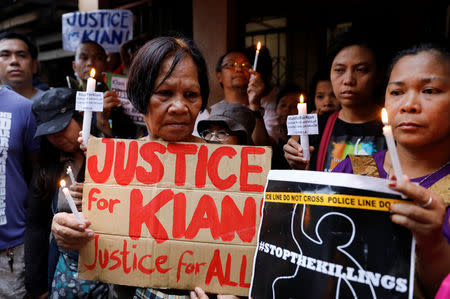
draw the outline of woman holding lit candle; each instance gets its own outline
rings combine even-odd
[[[41,136],[41,152],[38,163],[32,182],[31,197],[28,204],[25,255],[27,268],[26,277],[29,288],[36,291],[33,295],[41,295],[52,288],[51,295],[64,293],[87,297],[97,292],[106,294],[108,290],[107,285],[99,282],[88,282],[75,277],[78,257],[77,252],[67,252],[57,247],[54,238],[49,246],[50,225],[54,213],[63,211],[71,213],[75,207],[81,210],[82,184],[74,182],[77,175],[79,183],[83,181],[83,170],[85,158],[76,139],[81,128],[83,117],[75,108],[76,91],[66,88],[55,88],[47,91],[38,99],[33,102],[32,108],[38,124],[35,136]],[[52,281],[58,281],[62,275],[68,284],[55,284],[51,286]],[[71,187],[59,188],[61,179],[65,182],[71,182]],[[73,179],[66,173],[69,166]],[[67,201],[73,197],[73,202]]]
[[[382,133],[382,124],[380,120],[380,108],[377,92],[377,85],[382,64],[376,54],[375,48],[365,36],[351,32],[347,32],[340,36],[330,50],[331,65],[330,76],[334,93],[341,106],[341,110],[332,114],[328,113],[319,116],[319,135],[309,135],[310,140],[311,160],[306,159],[303,154],[303,150],[296,136],[291,137],[284,147],[285,156],[292,169],[308,169],[322,171],[330,171],[341,161],[345,158],[348,153],[355,154],[370,154],[385,149],[385,142]]]
[[[414,204],[393,204],[390,209],[392,221],[411,230],[416,240],[416,279],[422,288],[415,288],[415,298],[433,298],[441,282],[450,271],[450,244],[449,211],[450,195],[448,191],[450,179],[450,52],[448,48],[435,44],[421,44],[401,52],[395,57],[386,92],[386,107],[393,136],[397,142],[396,147],[390,146],[388,151],[383,151],[373,155],[370,164],[375,166],[376,171],[373,175],[389,179],[389,187],[402,193],[412,200]],[[352,173],[357,168],[352,160],[348,158],[334,169],[334,171]],[[404,182],[395,177],[392,150],[398,151],[398,161],[404,174]]]
[[[206,107],[209,93],[209,88],[206,65],[203,56],[195,45],[190,40],[170,37],[159,37],[148,42],[140,49],[134,58],[130,69],[127,90],[128,96],[135,108],[144,115],[144,119],[149,133],[148,140],[156,140],[194,142],[204,142],[202,139],[193,135],[195,120],[199,112]],[[67,249],[78,249],[84,246],[94,235],[87,229],[91,223],[86,219],[82,228],[73,215],[66,213],[59,213],[53,218],[52,231],[55,235],[59,245],[63,245]],[[158,298],[156,294],[175,295],[188,298],[190,292],[181,290],[156,290],[148,288],[139,289],[114,285],[111,296],[121,298],[148,298]]]

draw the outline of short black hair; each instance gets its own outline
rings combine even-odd
[[[416,43],[400,51],[395,55],[391,61],[388,71],[388,77],[390,77],[392,70],[399,60],[404,57],[410,55],[416,55],[422,52],[434,52],[442,56],[446,60],[450,62],[450,52],[449,41],[439,40],[435,40],[431,41],[427,41]]]
[[[350,29],[343,32],[336,36],[329,48],[327,56],[327,65],[332,66],[332,62],[339,53],[343,49],[350,46],[357,45],[364,47],[370,50],[373,54],[376,60],[377,68],[383,64],[384,62],[382,50],[377,44],[376,39],[371,36],[368,32],[361,31],[361,30]]]
[[[331,81],[330,78],[330,69],[328,65],[324,65],[326,66],[319,67],[318,71],[314,74],[311,80],[311,82],[309,86],[309,97],[311,100],[308,104],[308,110],[310,111],[314,111],[316,110],[315,101],[315,97],[317,86],[318,83],[322,81]]]
[[[217,62],[215,70],[216,70],[216,73],[220,73],[222,70],[222,65],[224,58],[228,55],[232,53],[239,53],[245,55],[249,61],[250,61],[248,56],[246,54],[244,49],[235,48],[228,51],[226,53],[219,57],[218,61]]]
[[[386,60],[387,54],[386,50],[378,45],[381,44],[373,34],[362,29],[358,29],[350,28],[350,29],[339,34],[336,37],[328,50],[327,58],[325,64],[329,67],[329,71],[331,71],[332,64],[336,56],[345,48],[356,45],[363,47],[371,51],[375,60],[375,70],[378,83],[375,87],[373,97],[375,99],[375,103],[381,105],[381,102],[384,101],[384,87],[387,79],[386,74]]]
[[[27,45],[30,55],[31,56],[33,60],[37,59],[38,53],[38,49],[35,43],[31,41],[32,40],[25,35],[17,33],[11,32],[2,32],[4,33],[0,33],[0,40],[7,39],[18,39],[22,41]]]
[[[133,105],[140,113],[145,114],[148,112],[149,100],[157,87],[155,83],[162,65],[166,58],[173,54],[174,59],[170,68],[160,84],[162,84],[172,73],[174,69],[181,59],[187,55],[191,57],[197,67],[198,79],[202,101],[201,112],[206,108],[209,94],[209,87],[206,63],[203,56],[198,48],[192,40],[182,37],[158,37],[151,40],[141,47],[133,59],[129,73],[127,89],[127,95]]]
[[[105,49],[98,43],[94,41],[90,40],[84,40],[78,45],[76,49],[76,53],[77,53],[79,49],[82,45],[87,44],[93,45],[97,47],[103,55],[106,62],[107,56]]]
[[[298,85],[294,83],[287,83],[281,88],[277,94],[276,101],[276,105],[275,107],[277,108],[281,99],[282,98],[286,95],[292,93],[297,93],[299,94],[303,92],[302,88]]]
[[[257,67],[256,71],[260,74],[264,82],[265,86],[263,96],[268,94],[272,88],[272,81],[271,83],[273,68],[272,63],[272,59],[269,51],[267,47],[262,46],[259,53]],[[254,60],[256,53],[256,46],[255,45],[242,49],[236,48],[228,51],[219,58],[216,65],[216,73],[220,73],[222,71],[222,67],[223,61],[225,57],[232,53],[239,53],[244,55],[248,59],[251,64]],[[223,87],[221,83],[219,84]]]

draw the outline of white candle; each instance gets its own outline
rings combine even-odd
[[[259,54],[261,46],[261,42],[258,42],[257,47],[257,48],[254,61],[253,66],[253,70],[255,70],[256,71],[258,59]]]
[[[73,199],[67,187],[66,186],[66,182],[63,180],[61,180],[60,185],[65,196],[67,201],[68,201],[70,208],[72,212],[75,216],[77,220],[81,223],[83,223],[76,207]]]
[[[403,179],[403,174],[398,155],[395,142],[392,131],[392,127],[388,124],[388,117],[387,112],[385,108],[383,108],[382,111],[382,121],[384,125],[383,129],[383,133],[385,137],[387,144],[388,149],[390,156],[393,169],[398,182],[402,183]]]
[[[72,170],[70,166],[68,166],[66,172],[69,176],[71,180],[71,183],[72,185],[75,184],[76,181],[75,180]]]
[[[303,135],[303,133],[300,137],[301,144],[303,151],[303,158],[308,161],[310,160],[309,140],[309,136],[307,135]],[[307,113],[307,105],[308,104],[304,103],[304,99],[303,94],[301,94],[299,99],[299,103],[297,104],[298,114],[299,115],[306,115]]]
[[[92,117],[92,111],[88,110],[84,111],[83,121],[82,132],[83,143],[86,147],[87,145],[90,134],[90,132]],[[86,92],[95,92],[96,83],[95,76],[95,69],[91,69],[90,76],[87,81],[87,85]]]

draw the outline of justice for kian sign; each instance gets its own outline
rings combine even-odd
[[[271,149],[267,147],[245,146],[193,143],[170,143],[158,141],[108,139],[89,138],[86,173],[83,198],[83,213],[91,222],[96,235],[80,252],[79,265],[79,278],[144,287],[184,289],[191,290],[198,285],[208,292],[248,295],[256,245],[256,235],[259,224],[264,188],[271,161]]]

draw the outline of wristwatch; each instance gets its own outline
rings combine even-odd
[[[254,115],[255,115],[255,117],[261,120],[263,120],[265,110],[264,109],[261,105],[257,110],[252,110]]]

